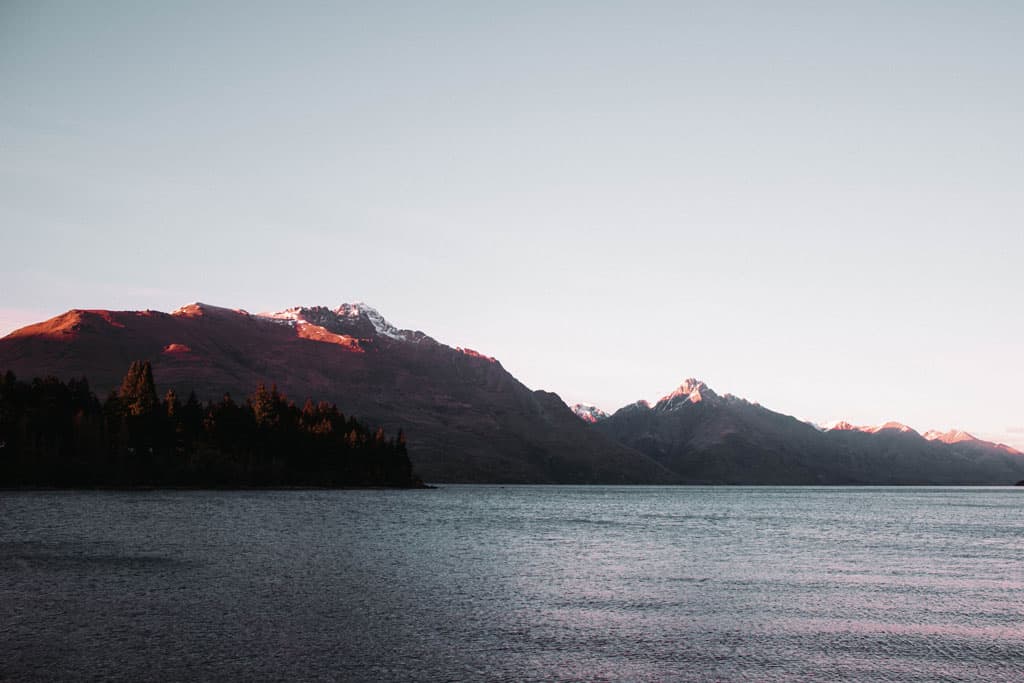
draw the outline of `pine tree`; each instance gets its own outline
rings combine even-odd
[[[311,398],[307,398],[303,407],[302,412],[303,421],[312,422],[317,415],[318,411]]]
[[[246,405],[239,406],[226,394],[221,402],[202,405],[193,391],[183,404],[172,389],[161,402],[156,400],[149,363],[133,363],[123,382],[121,395],[114,391],[102,405],[83,378],[64,383],[54,377],[20,383],[12,373],[0,374],[0,485],[56,485],[61,486],[198,484],[203,485],[335,485],[386,484],[402,486],[414,484],[403,432],[390,439],[382,428],[373,430],[352,417],[345,418],[332,403],[307,401],[301,410],[274,388],[260,387]]]
[[[279,409],[279,397],[275,385],[272,390],[268,390],[264,384],[260,383],[250,400],[251,405],[256,424],[260,427],[275,427],[279,420],[278,407]]]
[[[122,382],[120,393],[121,402],[127,414],[134,416],[151,415],[158,404],[158,401],[150,361],[134,361],[128,371]]]
[[[174,419],[180,411],[180,403],[176,396],[176,392],[171,388],[166,393],[163,404],[165,412],[168,418]]]

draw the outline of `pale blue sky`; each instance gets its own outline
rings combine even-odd
[[[896,418],[919,428],[957,426],[1024,445],[1022,263],[1024,256],[1024,5],[1012,2],[370,3],[6,2],[0,8],[0,331],[74,307],[170,309],[196,299],[255,311],[365,299],[393,322],[496,356],[526,384],[612,409],[639,398],[656,398],[690,375],[800,418],[874,423]]]

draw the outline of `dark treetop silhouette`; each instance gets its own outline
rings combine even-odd
[[[301,409],[274,388],[260,385],[245,403],[238,404],[226,393],[220,401],[201,404],[192,392],[183,403],[171,388],[160,401],[149,362],[133,362],[118,391],[113,391],[101,404],[84,378],[64,382],[52,377],[22,382],[9,371],[0,377],[0,486],[120,487],[137,486],[247,487],[252,486],[380,486],[413,487],[421,484],[413,475],[402,431],[392,438],[340,413],[334,405],[307,400]]]

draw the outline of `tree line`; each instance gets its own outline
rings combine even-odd
[[[334,404],[309,400],[300,408],[272,386],[261,385],[241,404],[226,393],[221,400],[201,403],[192,391],[183,402],[171,388],[160,400],[149,361],[134,361],[119,387],[100,402],[84,377],[64,382],[52,376],[24,382],[9,371],[0,377],[0,486],[115,487],[158,486],[214,487],[285,486],[384,486],[409,487],[421,485],[413,473],[402,431],[391,437],[341,413]]]

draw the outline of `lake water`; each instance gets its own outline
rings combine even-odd
[[[102,679],[143,680],[220,679],[402,681],[487,680],[1024,681],[1024,489],[962,488],[490,487],[448,486],[430,491],[153,492],[0,492],[0,680]]]

